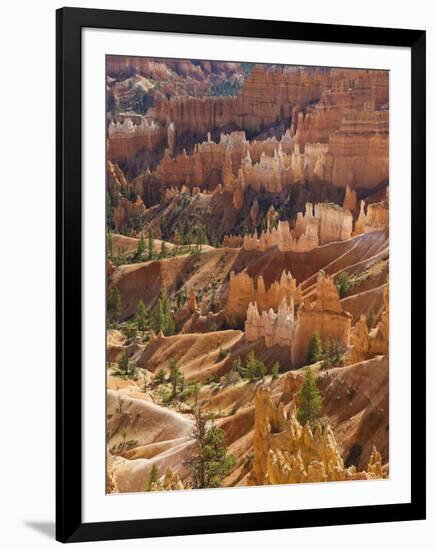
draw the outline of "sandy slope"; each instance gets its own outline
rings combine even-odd
[[[170,409],[158,405],[150,401],[131,397],[125,388],[119,391],[107,390],[107,404],[109,449],[122,444],[124,440],[128,443],[126,450],[121,450],[121,456],[115,460],[114,473],[119,491],[128,492],[144,490],[151,469],[155,463],[159,471],[164,473],[167,468],[171,467],[178,471],[184,468],[183,463],[187,453],[187,449],[192,443],[191,437],[192,423],[190,419]]]
[[[335,275],[346,270],[352,277],[368,273],[367,283],[361,281],[362,290],[369,290],[385,282],[384,275],[377,271],[375,275],[370,276],[374,266],[384,262],[388,254],[388,233],[384,231],[377,231],[358,236],[348,241],[341,241],[322,246],[305,253],[281,252],[275,247],[263,252],[238,249],[204,247],[200,253],[143,263],[120,266],[112,274],[110,284],[116,284],[120,290],[123,304],[122,319],[127,318],[135,313],[140,298],[148,306],[153,305],[159,295],[161,288],[165,287],[170,296],[183,287],[190,288],[194,287],[199,295],[209,296],[213,286],[217,286],[219,298],[225,303],[230,271],[238,272],[244,269],[253,277],[263,276],[267,286],[279,278],[284,269],[290,271],[302,287],[305,295],[310,295],[314,290],[317,273],[322,268],[330,275]],[[360,292],[360,285],[354,292]]]
[[[344,308],[352,313],[354,320],[371,309],[378,315],[382,307],[383,293],[387,275],[388,233],[381,231],[358,236],[348,241],[332,243],[303,254],[283,253],[274,248],[261,252],[227,248],[206,248],[197,254],[120,267],[113,273],[112,282],[121,289],[125,318],[133,314],[140,298],[149,306],[154,303],[163,285],[171,295],[183,285],[196,288],[198,295],[207,295],[213,284],[222,289],[221,300],[225,299],[230,271],[245,269],[254,277],[263,274],[267,285],[279,278],[283,269],[290,270],[302,285],[306,297],[312,293],[317,272],[322,268],[331,276],[346,270],[357,282],[342,302]],[[151,373],[168,366],[170,359],[175,359],[187,381],[202,381],[199,397],[218,417],[217,424],[225,431],[229,448],[236,458],[236,467],[224,482],[225,485],[244,485],[251,463],[254,416],[253,404],[256,384],[242,381],[230,386],[206,383],[212,375],[223,377],[230,369],[237,356],[245,357],[251,349],[270,367],[277,358],[283,370],[289,370],[289,350],[285,348],[265,348],[261,341],[247,343],[241,330],[216,330],[204,333],[190,332],[154,339],[146,346],[138,346],[132,357],[137,367],[146,369]],[[143,491],[152,465],[156,463],[162,473],[171,465],[184,478],[187,474],[184,461],[193,442],[190,437],[192,425],[191,415],[151,403],[151,396],[140,387],[114,386],[112,380],[108,392],[109,425],[112,431],[110,445],[119,445],[123,440],[123,428],[127,430],[126,439],[136,442],[115,459],[117,482],[121,491]],[[384,461],[388,460],[388,360],[377,356],[371,360],[327,372],[315,370],[323,400],[323,413],[330,421],[346,462],[364,469],[374,444],[382,454]],[[302,371],[284,373],[278,381],[270,382],[275,397],[288,404],[298,390],[302,379]],[[115,333],[111,337],[112,346],[119,349],[123,345],[119,335]],[[201,320],[185,324],[187,330],[193,329]],[[122,413],[118,412],[120,395],[122,400]],[[181,410],[189,410],[187,402]]]

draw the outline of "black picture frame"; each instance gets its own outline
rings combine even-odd
[[[57,309],[56,317],[57,369],[56,396],[56,539],[62,542],[89,541],[304,527],[400,521],[425,519],[426,512],[425,381],[425,154],[425,73],[426,32],[421,30],[414,30],[303,23],[89,9],[61,8],[56,15],[57,111]],[[411,401],[412,408],[411,503],[206,516],[91,523],[82,523],[82,440],[81,425],[82,283],[81,148],[81,80],[82,58],[81,32],[84,27],[279,39],[402,47],[411,48],[411,116],[412,268]]]

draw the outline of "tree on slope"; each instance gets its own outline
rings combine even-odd
[[[122,304],[120,292],[117,286],[113,286],[108,293],[107,306],[108,316],[111,321],[118,321],[121,313],[122,308]]]
[[[197,404],[193,410],[194,422],[193,436],[195,441],[195,450],[192,456],[185,461],[191,472],[191,483],[193,488],[206,488],[219,487],[222,481],[230,472],[235,464],[235,459],[232,455],[228,453],[224,431],[214,425],[212,414],[202,411],[201,406]]]
[[[137,329],[142,332],[144,336],[145,329],[146,331],[148,323],[148,322],[146,309],[143,300],[140,300],[140,301],[137,308],[137,318],[136,316]]]
[[[169,381],[172,387],[171,397],[174,398],[183,385],[184,379],[183,374],[179,368],[175,359],[174,358],[169,361]]]
[[[321,397],[317,385],[310,368],[306,368],[305,373],[305,378],[302,386],[299,392],[299,407],[297,413],[297,417],[300,423],[304,425],[308,422],[312,423],[317,417],[320,411],[321,405]]]
[[[153,255],[153,246],[154,242],[153,237],[153,233],[151,228],[149,228],[148,231],[148,243],[147,241],[148,258],[149,260],[152,259]]]
[[[136,254],[137,258],[142,258],[140,257],[144,254],[146,247],[146,246],[143,234],[142,232],[141,235],[137,245],[137,249]]]
[[[307,364],[311,364],[315,363],[319,361],[323,358],[323,351],[322,344],[319,332],[315,331],[311,336],[309,344],[308,356],[307,360]]]

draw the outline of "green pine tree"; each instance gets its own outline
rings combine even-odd
[[[190,469],[191,477],[191,483],[193,488],[204,488],[219,487],[222,481],[230,472],[235,464],[235,458],[227,451],[226,439],[224,431],[214,425],[212,414],[203,412],[198,404],[193,410],[194,422],[193,437],[196,443],[195,450],[192,456],[185,462]]]
[[[243,367],[242,361],[240,356],[238,356],[234,361],[232,366],[232,370],[240,375],[242,375]]]
[[[160,327],[160,331],[161,329],[166,336],[168,332],[169,320],[169,306],[167,293],[165,288],[163,288],[160,294],[159,305]]]
[[[107,254],[108,258],[112,259],[113,255],[113,241],[111,232],[108,232],[107,235]]]
[[[272,379],[275,380],[279,377],[280,365],[278,361],[276,361],[273,366],[272,369]]]
[[[247,379],[251,382],[259,380],[264,378],[267,372],[267,369],[263,361],[258,359],[255,354],[254,350],[251,350],[246,358],[246,362],[245,367],[242,368],[242,376]]]
[[[153,246],[154,242],[152,229],[150,226],[148,229],[148,239],[147,244],[148,258],[150,261],[153,257]]]
[[[123,330],[123,331],[126,336],[128,340],[133,340],[137,335],[137,327],[135,323],[129,322],[124,325]]]
[[[159,477],[159,472],[157,467],[156,464],[154,464],[149,474],[148,481],[147,481],[145,490],[147,491],[151,491],[152,490],[152,486],[158,481]]]
[[[137,246],[136,256],[139,258],[144,254],[146,247],[146,245],[143,234],[142,232],[139,240]]]
[[[300,423],[304,425],[308,422],[313,423],[320,411],[321,405],[321,397],[317,385],[310,368],[306,368],[304,381],[299,393],[300,404],[297,413],[297,417]]]
[[[177,292],[176,297],[176,303],[178,308],[180,308],[184,306],[186,302],[187,298],[186,292],[186,288],[184,287]]]
[[[181,389],[183,389],[184,382],[184,378],[182,373],[177,364],[176,359],[172,358],[169,363],[169,381],[171,385],[172,389],[171,398],[174,398]]]
[[[129,368],[129,356],[127,350],[124,350],[118,362],[118,369],[126,375],[128,374]]]
[[[114,286],[108,291],[107,306],[108,316],[111,321],[118,321],[122,310],[122,304],[121,295],[118,287]]]
[[[352,288],[353,284],[348,273],[346,272],[341,272],[337,280],[337,288],[340,298],[343,298],[351,288]]]
[[[137,314],[136,318],[137,330],[142,331],[142,332],[144,336],[144,333],[147,328],[148,322],[146,309],[143,300],[140,300],[140,301],[137,308]]]
[[[166,374],[164,369],[162,368],[160,368],[156,373],[154,376],[153,380],[155,384],[162,384],[166,382]]]
[[[323,349],[321,340],[319,332],[315,331],[311,336],[309,344],[308,355],[307,360],[307,364],[311,364],[315,363],[319,361],[323,358]]]
[[[346,358],[346,349],[337,339],[331,339],[326,342],[324,347],[323,362],[322,368],[326,369],[329,368],[335,368],[344,366]]]
[[[164,240],[161,242],[160,257],[161,258],[166,258],[168,254],[168,248],[166,243]]]
[[[371,309],[368,313],[366,322],[367,322],[368,329],[370,330],[376,326],[377,317],[373,309]]]

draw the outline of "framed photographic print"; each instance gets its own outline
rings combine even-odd
[[[57,11],[57,540],[67,542],[419,519],[425,519],[425,153],[425,31],[63,8]]]

